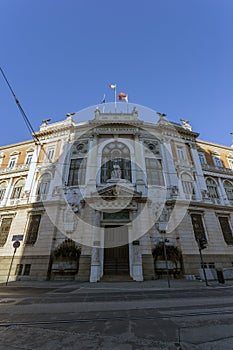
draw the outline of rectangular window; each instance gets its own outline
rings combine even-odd
[[[25,264],[23,275],[26,275],[24,276],[29,275],[30,275],[31,265],[32,264]]]
[[[223,235],[225,242],[229,245],[233,245],[233,239],[232,230],[229,223],[229,218],[225,216],[226,217],[223,217],[219,216],[218,218],[219,220]]]
[[[21,193],[23,188],[23,186],[18,186],[20,187],[14,187],[12,193],[11,198],[13,199],[17,199],[21,197]]]
[[[216,156],[213,157],[214,163],[217,167],[223,167],[222,161],[221,161],[220,157]]]
[[[79,158],[77,159],[72,159],[70,165],[68,181],[68,186],[72,186],[83,185],[85,184],[86,166],[86,159],[84,158]]]
[[[26,160],[25,164],[29,165],[30,164],[31,164],[32,159],[33,155],[34,154],[28,154]]]
[[[10,161],[8,166],[11,168],[15,167],[16,165],[17,157],[15,156],[13,157],[12,158],[11,156]]]
[[[10,230],[11,224],[13,219],[11,218],[3,218],[1,223],[0,230],[0,247],[3,247],[5,244],[7,240],[8,235]]]
[[[182,185],[184,193],[187,194],[195,194],[194,191],[194,187],[192,182],[188,181],[182,181]]]
[[[36,244],[35,243],[37,239],[38,233],[41,217],[41,215],[31,215],[29,221],[26,237],[25,242],[25,244],[30,245]]]
[[[178,158],[180,161],[185,161],[186,159],[185,155],[185,151],[183,147],[177,146],[177,150]]]
[[[22,273],[23,268],[23,264],[17,264],[15,272],[15,275],[21,275]]]
[[[129,216],[129,211],[123,210],[121,211],[111,213],[103,212],[103,220],[108,221],[125,221],[123,220],[129,221],[130,217]]]
[[[1,188],[3,189],[0,189],[0,202],[4,197],[6,189],[5,188]]]
[[[47,160],[52,161],[54,157],[55,152],[55,148],[53,147],[48,147],[46,156],[47,158]]]
[[[203,222],[202,215],[200,214],[191,214],[191,217],[193,228],[196,241],[201,240],[206,240],[206,236],[204,227]]]
[[[206,268],[204,269],[208,268],[208,266],[206,262],[202,262],[204,263],[201,263],[201,268]]]
[[[233,160],[228,160],[230,168],[231,169],[233,170]]]
[[[215,266],[215,263],[213,262],[209,262],[208,265],[209,268],[213,268],[214,270]]]
[[[145,161],[146,165],[147,179],[148,184],[151,185],[164,186],[164,180],[162,168],[161,163],[160,161],[154,158],[146,158]]]
[[[197,154],[199,155],[199,159],[201,164],[203,165],[207,163],[206,162],[205,155],[201,153]]]

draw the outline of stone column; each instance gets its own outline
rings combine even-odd
[[[91,267],[90,278],[90,282],[96,282],[100,280],[102,274],[102,270],[101,266],[102,266],[100,259],[101,234],[100,219],[100,212],[96,211],[92,214],[94,215],[93,226],[93,243],[91,259]]]
[[[1,204],[1,206],[9,205],[10,203],[10,192],[12,188],[13,178],[14,177],[10,178],[7,186],[4,198]]]
[[[97,163],[96,165],[97,155],[97,137],[95,134],[94,137],[90,138],[89,143],[89,149],[87,162],[86,171],[86,191],[85,196],[89,196],[90,193],[95,191],[96,187],[96,169]]]
[[[220,202],[222,205],[227,204],[229,205],[229,200],[228,200],[226,192],[224,188],[222,179],[220,178],[218,178],[219,191]]]
[[[129,243],[130,261],[130,269],[131,277],[136,281],[143,281],[142,259],[140,243],[140,240],[138,239],[139,240],[135,240],[131,243]],[[135,210],[132,215],[134,222],[134,219],[137,215],[137,213]],[[134,223],[133,221],[132,224],[132,229],[135,230]],[[130,233],[132,232],[129,232],[129,236],[130,238]]]
[[[25,185],[25,189],[24,187],[25,192],[28,191],[32,192],[33,185],[35,185],[35,176],[38,158],[41,148],[41,146],[37,145],[35,145],[35,149],[33,155],[31,163],[29,166],[29,170]],[[32,195],[30,199],[31,201],[32,199]]]
[[[161,147],[162,161],[163,169],[165,180],[165,184],[167,188],[172,187],[177,187],[178,185],[178,181],[177,174],[174,162],[171,145],[169,140],[165,136],[164,138],[160,140],[162,141]]]

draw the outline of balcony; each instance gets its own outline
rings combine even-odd
[[[1,169],[0,170],[0,175],[14,173],[25,171],[28,171],[29,169],[30,164],[29,166],[29,164],[26,164],[22,165],[13,167],[9,167]]]
[[[233,170],[231,169],[222,167],[214,166],[207,164],[202,164],[202,168],[204,171],[208,171],[211,172],[224,174],[231,175],[233,176]]]

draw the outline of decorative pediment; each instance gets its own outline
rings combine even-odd
[[[34,152],[34,148],[32,147],[29,148],[25,151],[28,153],[33,153]]]
[[[22,152],[16,151],[14,151],[10,153],[10,156],[16,156],[20,154]]]
[[[108,185],[104,188],[92,193],[92,197],[100,197],[105,200],[114,200],[118,198],[132,198],[134,199],[143,197],[141,192],[138,192],[133,189],[131,189],[119,184],[115,184],[113,185]]]

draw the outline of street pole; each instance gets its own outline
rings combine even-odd
[[[203,256],[202,255],[202,251],[200,250],[202,250],[200,246],[199,245],[199,250],[201,262],[202,267],[205,281],[207,287],[208,286],[209,286],[207,279],[205,270],[204,265]]]
[[[7,286],[11,271],[14,258],[17,248],[14,248],[14,251],[11,262],[9,269],[9,270],[6,282],[6,286]]]
[[[167,280],[168,286],[170,289],[170,280],[169,273],[168,264],[167,255],[165,242],[165,238],[164,236],[163,242],[164,254],[166,266],[167,276]]]
[[[14,258],[17,248],[21,247],[20,246],[20,241],[16,240],[18,241],[14,241],[13,246],[14,250],[11,262],[9,269],[9,270],[6,282],[6,286],[7,286],[11,271]]]

